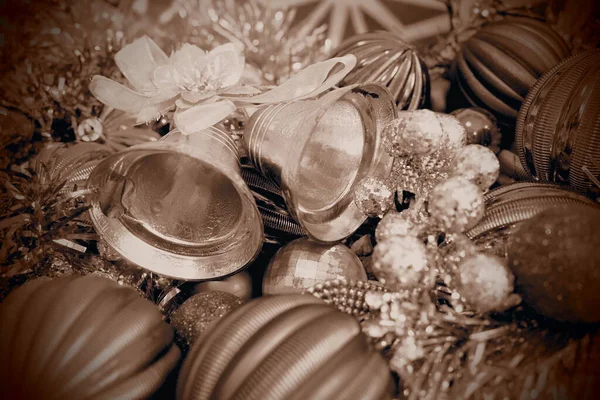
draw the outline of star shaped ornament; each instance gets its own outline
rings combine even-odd
[[[346,37],[375,30],[385,30],[397,33],[403,36],[405,40],[412,42],[449,32],[451,27],[449,14],[445,2],[441,0],[270,0],[269,4],[275,7],[294,7],[298,9],[297,26],[297,34],[299,38],[308,34],[323,23],[327,23],[328,29],[327,34],[331,44],[331,48],[337,48]],[[410,17],[414,21],[407,21],[406,15]]]

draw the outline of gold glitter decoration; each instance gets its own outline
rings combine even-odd
[[[341,311],[354,316],[368,318],[370,309],[364,299],[367,292],[382,292],[387,290],[377,282],[369,281],[357,281],[342,279],[335,279],[333,280],[325,281],[305,290],[304,293],[310,294],[325,301],[328,304],[332,304]]]
[[[468,145],[458,151],[454,167],[454,174],[461,176],[467,179],[478,186],[483,191],[487,191],[492,184],[498,179],[500,168],[500,164],[498,159],[494,153],[489,149],[483,146],[477,145]]]
[[[375,237],[378,243],[395,237],[410,236],[419,236],[423,229],[422,225],[415,222],[411,215],[412,213],[408,211],[401,212],[390,212],[385,215],[378,224],[375,233]]]
[[[518,291],[529,305],[544,315],[561,321],[580,322],[600,322],[600,312],[598,305],[600,301],[600,254],[598,250],[600,246],[600,236],[597,231],[600,224],[600,211],[583,205],[571,204],[548,209],[521,223],[509,240],[508,250],[510,267],[516,277]]]
[[[394,206],[394,196],[395,192],[382,180],[375,177],[367,177],[360,181],[354,193],[354,201],[359,210],[368,216],[375,217],[381,217],[389,211]]]
[[[427,275],[429,271],[429,256],[426,248],[420,240],[411,236],[400,237],[396,236],[379,243],[375,248],[373,254],[373,270],[378,279],[388,288],[397,290],[410,289],[422,284],[427,285],[430,280]]]
[[[211,325],[227,314],[239,307],[242,303],[241,299],[232,294],[218,291],[207,291],[195,295],[186,300],[181,306],[170,315],[170,325],[175,329],[176,335],[176,342],[185,354],[196,341],[208,328]]]
[[[433,220],[445,231],[450,232],[463,232],[472,227],[480,221],[484,214],[485,210],[485,203],[483,195],[480,189],[474,184],[462,177],[453,177],[439,184],[432,191],[429,199],[428,208]]]
[[[382,141],[385,149],[390,155],[395,157],[404,156],[420,156],[430,154],[437,150],[439,150],[445,138],[443,128],[435,113],[428,110],[420,110],[418,111],[410,111],[400,112],[397,119],[393,120],[384,128]]]

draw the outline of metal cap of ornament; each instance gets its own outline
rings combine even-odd
[[[253,260],[259,252],[263,242],[263,226],[254,198],[242,178],[236,147],[230,136],[220,129],[213,127],[190,135],[184,135],[175,130],[156,142],[137,145],[104,160],[89,177],[87,185],[96,192],[90,213],[97,232],[104,241],[124,258],[148,270],[177,279],[200,280],[219,278],[236,272]]]
[[[257,111],[246,125],[244,139],[251,160],[262,173],[281,185],[284,197],[291,213],[297,219],[309,236],[323,242],[334,242],[349,236],[365,221],[366,217],[353,202],[354,189],[362,179],[368,176],[386,178],[391,171],[392,159],[384,150],[382,144],[382,128],[396,117],[396,109],[389,92],[383,87],[374,83],[337,89],[316,100],[306,100],[272,105]]]

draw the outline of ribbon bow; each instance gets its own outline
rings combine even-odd
[[[241,84],[245,66],[245,59],[241,50],[231,43],[220,46],[208,52],[190,44],[185,44],[178,50],[167,56],[153,40],[144,35],[116,53],[115,62],[132,87],[127,87],[105,77],[95,75],[90,84],[90,92],[103,103],[111,107],[137,115],[137,124],[157,119],[166,112],[176,107],[174,118],[177,128],[184,134],[198,132],[220,122],[238,108],[307,99],[318,95],[339,83],[354,67],[357,61],[353,54],[328,60],[311,65],[278,86],[263,93],[255,86]]]

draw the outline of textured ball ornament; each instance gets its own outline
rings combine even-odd
[[[500,310],[514,290],[514,278],[511,272],[501,258],[495,256],[483,254],[478,254],[467,257],[459,263],[458,279],[458,290],[469,306],[481,313],[485,313],[496,310]]]
[[[469,145],[459,150],[455,162],[454,174],[465,178],[475,184],[483,191],[487,191],[492,184],[496,181],[499,175],[500,167],[499,161],[495,154],[489,149],[480,145]]]
[[[173,343],[173,331],[162,319],[162,315],[155,305],[139,296],[135,290],[97,276],[34,279],[14,291],[0,305],[0,323],[2,330],[0,337],[0,384],[5,398],[42,399],[52,397],[70,399],[99,398],[148,398],[160,387],[181,356],[179,349]]]
[[[521,109],[517,123],[515,144],[522,164],[528,175],[540,181],[547,181],[570,185],[582,193],[595,198],[600,197],[600,186],[597,182],[600,177],[600,87],[600,50],[596,49],[575,56],[558,65],[538,80],[529,93]]]
[[[513,124],[521,106],[529,90],[540,77],[563,59],[569,55],[568,47],[562,38],[547,24],[530,18],[513,18],[487,24],[464,43],[456,59],[455,72],[455,82],[469,102],[476,107],[482,107],[490,111],[503,123]]]
[[[426,248],[420,240],[414,237],[408,236],[402,237],[394,237],[377,244],[372,255],[372,264],[373,272],[381,283],[386,287],[392,290],[414,289],[425,282],[426,286],[429,282],[425,279],[428,268],[429,259]]]
[[[430,214],[433,221],[442,229],[451,233],[459,233],[471,228],[480,221],[484,214],[485,210],[485,203],[483,194],[478,186],[463,177],[453,177],[441,183],[434,187],[430,194],[428,208]]]
[[[545,210],[534,217],[521,223],[509,240],[508,250],[509,264],[516,278],[516,287],[526,303],[543,315],[560,321],[593,323],[600,322],[600,289],[600,252],[600,236],[597,231],[600,224],[600,210],[577,204],[570,204]]]
[[[427,68],[414,47],[406,42],[398,35],[394,33],[381,31],[357,35],[350,38],[339,47],[334,56],[337,57],[353,53],[357,58],[357,65],[344,79],[340,84],[344,86],[367,82],[377,83],[387,87],[394,99],[399,110],[415,110],[424,106],[429,96],[429,77]]]
[[[416,111],[408,111],[399,113],[398,118],[393,120],[384,128],[382,141],[385,150],[391,155],[395,157],[418,156],[430,154],[439,149],[444,138],[443,128],[438,118],[437,114],[429,110],[420,110]]]
[[[188,299],[170,315],[170,324],[175,330],[175,338],[177,343],[184,353],[193,345],[196,341],[211,325],[230,312],[242,305],[241,299],[234,295],[229,293],[216,291],[208,291],[193,295]]]
[[[177,398],[181,400],[228,399],[256,400],[261,399],[315,399],[352,398],[369,400],[392,399],[391,379],[387,365],[381,355],[372,350],[357,320],[311,295],[292,294],[294,295],[268,296],[251,301],[223,318],[195,344],[185,360],[178,379]]]
[[[329,280],[337,279],[358,280],[367,281],[366,272],[360,260],[352,250],[343,244],[321,244],[305,238],[300,238],[289,243],[280,249],[272,258],[265,273],[262,286],[263,294],[299,293],[319,283]]]
[[[484,109],[474,107],[455,110],[451,113],[461,124],[465,128],[466,134],[466,140],[467,144],[476,144],[484,146],[490,149],[497,155],[501,150],[500,146],[502,138],[502,134],[496,118],[488,111]]]
[[[422,231],[422,225],[416,223],[410,215],[408,211],[401,212],[391,212],[385,215],[378,224],[375,231],[375,237],[378,243],[395,237],[414,236],[418,236]]]
[[[360,181],[355,190],[354,197],[354,202],[361,212],[370,217],[381,217],[389,211],[394,206],[394,191],[381,179],[374,177],[367,177]]]

